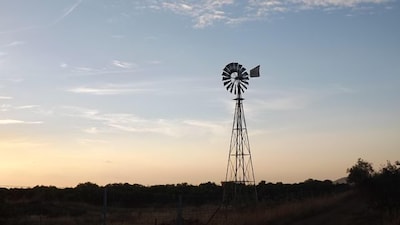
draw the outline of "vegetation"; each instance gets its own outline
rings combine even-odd
[[[209,182],[196,186],[185,183],[174,185],[165,185],[145,186],[137,184],[110,184],[103,187],[93,183],[88,182],[77,185],[75,188],[66,188],[60,189],[53,186],[37,186],[33,188],[22,189],[18,188],[4,189],[0,189],[0,203],[3,206],[9,203],[15,203],[22,202],[26,203],[53,202],[74,202],[100,206],[103,205],[104,193],[107,189],[107,203],[109,206],[133,208],[137,207],[175,205],[179,196],[183,196],[185,204],[193,205],[216,204],[221,203],[222,193],[222,186]],[[304,182],[295,184],[269,183],[262,181],[256,186],[260,202],[277,202],[301,199],[329,194],[342,191],[346,189],[347,185],[333,184],[330,180],[322,181],[310,179]],[[1,212],[4,217],[5,211]]]
[[[371,206],[380,210],[383,212],[394,215],[398,215],[400,211],[400,162],[396,161],[393,165],[389,160],[386,165],[376,172],[373,169],[372,164],[359,158],[357,162],[354,166],[347,170],[349,174],[348,177],[348,182],[354,185],[360,193],[362,193],[369,201]]]
[[[365,161],[360,158],[359,158],[356,164],[352,167],[346,170],[349,174],[347,180],[349,183],[354,184],[358,186],[364,186],[372,177],[374,173],[373,167],[372,167],[371,163]]]
[[[52,186],[38,186],[31,188],[0,188],[0,224],[5,225],[16,224],[100,224],[103,220],[103,204],[105,193],[107,193],[107,220],[109,224],[176,224],[178,199],[182,197],[183,206],[181,213],[184,217],[185,224],[296,224],[400,224],[400,162],[393,163],[389,162],[378,171],[374,170],[371,163],[358,158],[355,165],[347,169],[348,175],[347,180],[349,184],[337,184],[329,180],[322,181],[310,179],[300,183],[291,184],[259,182],[256,186],[258,197],[258,204],[239,208],[221,207],[222,195],[222,186],[211,182],[203,183],[199,185],[191,185],[186,183],[148,186],[137,184],[120,183],[103,186],[88,182],[80,184],[73,188],[59,188]]]

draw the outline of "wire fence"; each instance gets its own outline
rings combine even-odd
[[[37,214],[29,214],[21,216],[5,218],[0,218],[0,225],[17,225],[21,224],[40,225],[51,225],[55,224],[60,225],[142,225],[213,225],[232,224],[227,221],[231,221],[227,215],[226,210],[217,205],[188,206],[184,206],[180,208],[176,207],[158,207],[136,208],[120,208],[110,207],[104,217],[101,207],[80,206],[76,210],[76,215],[69,212],[63,212],[59,208],[54,210],[60,211],[56,214],[49,216],[44,210],[42,213],[39,205]]]
[[[108,218],[107,225],[121,224],[144,225],[189,225],[204,225],[208,224],[212,225],[217,224],[223,224],[223,219],[221,207],[217,205],[204,205],[202,206],[191,206],[179,208],[154,208],[138,209],[134,209],[129,213],[125,215],[125,219],[121,219],[124,217],[120,217],[116,214],[112,213],[111,212]]]

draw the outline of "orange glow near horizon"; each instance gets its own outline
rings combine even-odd
[[[21,140],[16,139],[8,141],[1,141],[2,156],[0,165],[1,177],[1,185],[12,186],[23,186],[50,185],[61,187],[73,187],[80,183],[91,182],[103,185],[110,183],[136,183],[146,185],[184,183],[197,184],[209,181],[219,183],[224,180],[227,160],[227,150],[226,141],[220,141],[209,144],[205,143],[194,146],[190,143],[174,144],[166,145],[158,143],[128,141],[120,145],[89,143],[80,143],[70,146],[49,142],[45,144],[27,139]],[[327,179],[334,180],[346,176],[346,170],[360,157],[373,163],[377,170],[388,159],[393,159],[396,155],[395,148],[398,146],[388,143],[396,143],[395,135],[386,134],[382,140],[375,137],[382,136],[378,131],[363,135],[358,133],[302,134],[295,136],[271,135],[267,140],[262,136],[250,136],[252,147],[253,162],[257,182],[264,180],[268,182],[284,182],[291,183],[300,182],[310,178],[323,180]],[[393,155],[383,155],[377,154],[372,158],[365,158],[368,152],[374,152],[377,147],[393,148]],[[211,149],[215,146],[218,150]],[[132,146],[136,146],[134,151]]]

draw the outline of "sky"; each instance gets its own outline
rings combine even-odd
[[[225,179],[234,108],[234,95],[226,91],[221,80],[222,69],[229,63],[238,62],[248,70],[260,64],[260,77],[250,79],[248,88],[244,94],[244,108],[256,181],[295,183],[308,179],[333,180],[346,176],[346,169],[355,164],[358,158],[371,162],[377,171],[389,161],[400,160],[400,3],[395,0],[197,0],[143,0],[139,1],[75,0],[0,0],[0,186],[15,187],[29,187],[37,185],[52,185],[60,187],[73,187],[80,183],[91,182],[103,185],[110,183],[136,183],[146,185],[188,183],[195,185],[210,181],[218,184]]]

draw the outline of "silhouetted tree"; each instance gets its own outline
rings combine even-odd
[[[393,165],[390,161],[387,161],[386,167],[384,167],[373,177],[372,182],[370,189],[370,197],[372,200],[374,205],[381,209],[388,211],[391,211],[400,209],[400,162],[396,161]]]
[[[357,186],[362,186],[371,179],[374,173],[374,171],[371,163],[368,162],[363,160],[364,159],[359,158],[356,164],[347,170],[347,174],[348,172],[349,174],[347,178],[348,183],[353,184]]]
[[[77,185],[74,189],[76,200],[93,204],[101,205],[103,201],[103,190],[96,184],[89,182],[85,182],[87,183],[82,183]]]
[[[400,208],[400,162],[396,161],[393,165],[390,161],[387,161],[387,165],[377,172],[374,172],[371,164],[359,158],[356,165],[347,170],[349,174],[348,181],[355,184],[364,196],[368,198],[370,205],[386,213],[392,214],[398,212]]]

